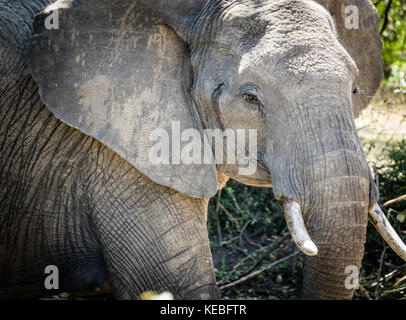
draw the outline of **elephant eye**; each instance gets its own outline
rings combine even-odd
[[[259,102],[259,100],[257,96],[252,94],[244,94],[244,99],[249,102]]]

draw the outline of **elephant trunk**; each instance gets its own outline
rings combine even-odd
[[[303,104],[297,102],[282,106],[288,111],[284,114],[278,114],[267,123],[272,136],[277,136],[279,131],[287,134],[284,138],[275,140],[269,147],[265,160],[270,171],[275,197],[283,202],[286,220],[293,239],[301,251],[308,255],[305,268],[303,294],[305,298],[328,299],[342,299],[351,298],[354,290],[358,285],[358,276],[366,239],[366,228],[369,217],[386,241],[402,258],[406,260],[406,247],[397,235],[377,205],[378,195],[356,129],[348,100],[340,97],[324,97],[317,94]],[[323,101],[334,101],[327,104]]]
[[[311,237],[305,225],[300,205],[292,200],[283,199],[287,224],[294,240],[302,252],[309,256],[306,267],[303,296],[312,298],[335,299],[345,299],[351,297],[354,289],[358,287],[358,276],[363,250],[365,227],[362,223],[358,225],[351,220],[355,213],[360,210],[355,203],[351,203],[347,206],[340,204],[331,208],[327,208],[326,212],[343,211],[346,218],[345,225],[331,227],[329,222],[323,226],[323,218],[311,225],[310,229]],[[406,260],[406,247],[394,230],[377,204],[369,212],[369,217],[384,239],[401,258]],[[325,232],[329,229],[333,229],[335,233]],[[335,212],[336,217],[341,213]],[[333,257],[329,256],[332,251]],[[318,243],[317,247],[314,241]],[[321,246],[320,252],[318,246]],[[320,216],[320,213],[315,215]]]
[[[304,276],[303,294],[305,298],[318,299],[346,299],[351,298],[354,290],[357,286],[360,266],[364,251],[364,244],[366,240],[366,228],[368,220],[368,211],[371,202],[376,202],[376,195],[371,197],[371,182],[369,176],[357,175],[348,168],[361,165],[358,156],[344,153],[344,158],[338,157],[337,162],[347,167],[347,174],[337,175],[337,168],[330,170],[324,169],[326,173],[323,179],[312,185],[310,195],[310,204],[306,209],[304,217],[305,225],[310,238],[314,243],[317,249],[317,255],[307,257]]]
[[[337,196],[340,192],[340,187],[335,182],[326,188],[326,204],[313,209],[308,212],[305,220],[309,234],[318,249],[318,255],[306,258],[303,286],[303,297],[311,299],[350,299],[358,285],[358,276],[364,251],[364,246],[366,239],[366,229],[368,218],[367,213],[369,202],[361,199],[360,194],[357,190],[365,189],[365,184],[358,178],[345,177],[337,180],[347,180],[346,186],[349,190],[348,194],[340,200]]]
[[[351,298],[358,279],[358,274],[364,250],[368,212],[377,202],[377,194],[357,133],[348,102],[337,98],[328,100],[342,103],[338,105],[323,105],[319,102],[327,99],[319,99],[297,106],[301,108],[301,116],[295,118],[293,123],[287,120],[279,122],[289,129],[289,143],[277,141],[271,146],[272,154],[271,161],[267,161],[269,166],[276,198],[283,201],[285,209],[285,216],[293,238],[300,249],[308,255],[305,268],[303,293],[305,298],[320,299],[342,299]],[[274,130],[283,130],[276,122],[269,126]],[[298,217],[295,225],[300,226],[300,216],[302,220],[302,228],[294,227],[295,217]],[[299,209],[293,210],[291,205],[296,203]],[[293,213],[289,217],[289,210]]]

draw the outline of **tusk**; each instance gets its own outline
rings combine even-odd
[[[284,212],[287,225],[293,239],[296,244],[301,251],[307,255],[312,256],[317,255],[318,251],[317,247],[311,239],[306,229],[303,218],[301,209],[299,204],[292,200],[283,199]]]
[[[369,212],[369,216],[372,222],[378,231],[391,248],[404,260],[406,261],[406,247],[405,245],[391,225],[377,203],[374,208]]]

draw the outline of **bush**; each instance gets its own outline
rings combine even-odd
[[[406,299],[406,286],[403,277],[406,271],[406,266],[404,262],[393,250],[389,248],[372,224],[369,224],[367,234],[367,242],[360,282],[363,287],[364,292],[358,291],[357,298],[364,298],[366,294],[375,299]],[[406,194],[406,140],[393,143],[392,145],[388,143],[382,152],[381,159],[377,159],[376,163],[371,163],[371,165],[376,167],[378,175],[381,206],[390,200]],[[390,222],[405,243],[406,241],[406,223],[405,219],[406,211],[406,201],[402,201],[384,208]]]

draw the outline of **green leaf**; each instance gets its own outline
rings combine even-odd
[[[403,223],[405,221],[406,217],[404,214],[398,214],[396,218],[400,223]]]

